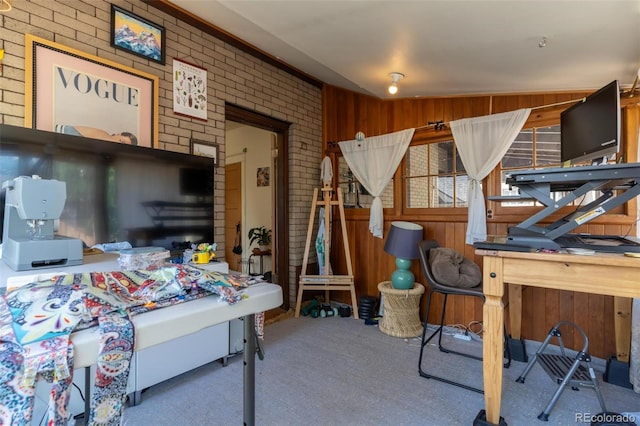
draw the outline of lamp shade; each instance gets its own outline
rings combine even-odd
[[[404,259],[417,259],[419,255],[417,244],[423,239],[423,230],[422,226],[410,222],[394,221],[391,225],[384,248],[384,251],[396,257]]]
[[[391,280],[392,286],[396,289],[408,290],[413,288],[415,280],[414,274],[410,271],[411,263],[411,259],[415,259],[419,256],[417,243],[423,239],[423,228],[416,224],[408,222],[392,222],[385,245],[384,250],[388,253],[396,257],[396,265],[397,269],[392,273]]]

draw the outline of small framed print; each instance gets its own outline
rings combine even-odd
[[[111,45],[116,48],[159,63],[164,65],[166,60],[165,56],[166,46],[166,32],[164,27],[147,20],[133,13],[111,4]]]
[[[208,106],[207,95],[207,70],[199,66],[177,59],[173,59],[173,107],[174,113],[185,116],[207,121],[207,110]]]
[[[214,161],[214,166],[218,166],[219,147],[218,144],[201,140],[191,139],[191,154],[201,156],[212,158]]]
[[[270,167],[261,167],[257,169],[257,175],[256,173],[257,181],[257,186],[260,187],[265,187],[270,185]]]

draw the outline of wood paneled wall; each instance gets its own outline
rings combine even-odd
[[[336,154],[334,142],[354,139],[355,132],[362,131],[369,137],[414,127],[419,128],[430,122],[442,121],[446,123],[453,120],[564,102],[585,97],[590,92],[523,95],[512,95],[384,100],[328,86],[323,89],[323,139],[328,155]],[[606,358],[615,354],[613,297],[547,289],[525,288],[523,295],[522,338],[542,341],[553,324],[562,319],[576,322],[582,326],[590,339],[590,352],[595,356]],[[368,229],[368,211],[347,210],[347,230],[358,297],[366,295],[378,296],[378,282],[388,280],[395,267],[394,259],[383,251],[384,240],[372,236]],[[482,259],[475,255],[473,247],[465,244],[466,216],[441,217],[426,215],[405,216],[398,207],[385,210],[385,236],[392,220],[405,220],[421,224],[425,230],[425,239],[436,239],[440,245],[456,249],[481,265]],[[469,324],[474,321],[482,322],[482,302],[471,297],[453,297],[448,302],[446,324]],[[578,231],[599,234],[623,235],[631,228],[635,234],[635,226],[627,220],[587,224]],[[632,122],[622,126],[627,138],[637,137],[630,148],[637,153],[638,108],[635,104],[625,119]],[[512,217],[501,219],[497,217],[488,222],[488,234],[505,235],[508,227],[520,222]],[[569,105],[560,107],[537,109],[532,112],[529,120],[543,120],[549,116],[559,116],[559,112]],[[332,264],[336,273],[344,273],[346,268],[340,249],[332,252]],[[333,227],[333,247],[341,243],[340,226],[337,222]],[[411,266],[418,282],[425,282],[417,260]],[[438,323],[440,313],[433,310],[428,322]],[[415,138],[434,129],[417,129]],[[348,303],[337,291],[332,297]],[[441,306],[441,298],[433,297],[435,306]],[[573,348],[573,340],[571,336],[564,342]],[[424,315],[426,296],[422,301],[421,315]]]

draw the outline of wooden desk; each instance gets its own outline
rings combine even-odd
[[[500,418],[503,372],[503,334],[504,318],[503,299],[505,284],[530,286],[607,295],[631,298],[640,297],[640,259],[612,253],[600,253],[590,256],[583,256],[555,253],[536,253],[486,250],[476,250],[476,254],[483,256],[483,289],[485,296],[483,311],[483,321],[485,329],[483,333],[483,369],[485,400],[485,409],[479,413],[476,424],[499,424],[505,421]]]

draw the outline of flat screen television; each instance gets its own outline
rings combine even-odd
[[[39,175],[42,179],[55,179],[66,182],[67,195],[64,209],[57,225],[58,234],[81,239],[88,247],[101,243],[129,241],[134,247],[158,246],[177,251],[193,243],[214,242],[214,165],[212,159],[193,155],[6,125],[0,125],[0,182],[23,176]],[[0,198],[0,239],[4,220],[5,191],[1,190]]]
[[[617,80],[612,82],[586,97],[584,101],[575,104],[561,113],[561,159],[562,163],[569,161],[573,164],[583,162],[599,162],[601,158],[608,157],[620,151],[621,143],[620,133],[621,124],[620,95],[619,84]]]
[[[205,197],[213,194],[214,186],[211,171],[210,169],[204,169],[200,167],[182,167],[179,175],[180,183],[180,190],[183,195],[192,195],[200,197]]]

